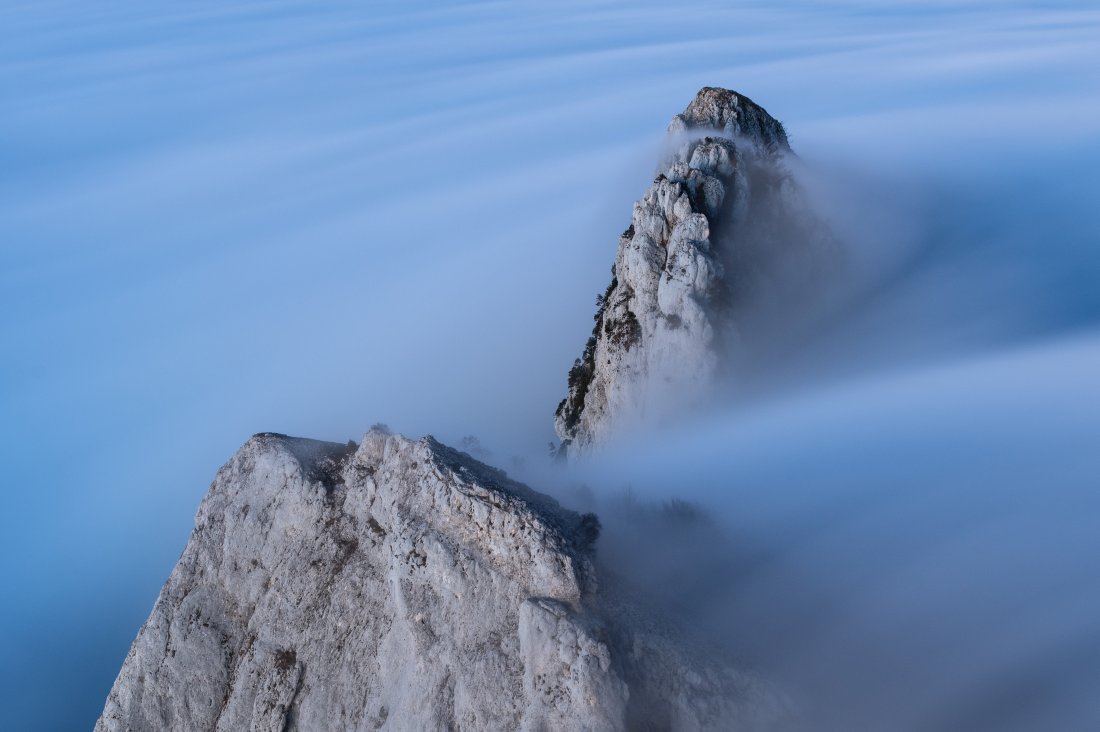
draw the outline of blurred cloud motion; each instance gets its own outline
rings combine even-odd
[[[902,374],[866,377],[748,407],[588,465],[580,474],[589,485],[628,487],[634,503],[659,506],[673,496],[693,504],[698,515],[685,532],[682,509],[663,522],[651,521],[644,538],[631,535],[638,512],[623,511],[612,496],[603,514],[608,527],[609,565],[646,587],[651,584],[667,610],[683,618],[716,648],[749,661],[791,694],[801,716],[797,730],[1014,730],[1090,728],[1100,711],[1093,689],[1100,680],[1100,593],[1094,581],[1100,571],[1100,495],[1097,491],[1100,390],[1094,385],[1100,360],[1100,336],[1092,334],[924,366]]]
[[[683,586],[714,640],[790,685],[824,729],[935,730],[1092,729],[1096,721],[1100,455],[1100,233],[1095,208],[1100,158],[1100,12],[1089,2],[696,3],[689,8],[654,2],[475,3],[195,2],[185,4],[10,2],[0,8],[0,392],[5,511],[0,512],[4,702],[10,729],[70,729],[92,725],[129,644],[186,540],[195,509],[216,468],[251,434],[265,429],[346,441],[380,420],[407,434],[476,435],[499,456],[539,451],[552,436],[551,421],[634,201],[651,177],[665,124],[705,84],[739,89],[784,121],[820,208],[851,246],[848,306],[770,358],[745,386],[741,406],[584,469],[591,485],[631,486],[641,499],[691,499],[712,515],[731,553],[710,587]]]

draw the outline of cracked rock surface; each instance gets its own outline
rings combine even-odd
[[[767,706],[769,697],[752,677],[693,653],[617,594],[597,589],[592,551],[599,522],[562,508],[557,502],[428,437],[417,441],[372,429],[359,445],[326,443],[271,434],[255,435],[221,468],[200,507],[190,541],[129,652],[95,729],[100,730],[516,730],[732,729]]]

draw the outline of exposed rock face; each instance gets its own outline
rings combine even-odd
[[[193,536],[128,654],[96,730],[515,730],[734,729],[767,708],[767,694],[749,677],[720,664],[695,657],[620,597],[597,590],[591,548],[599,529],[595,517],[578,515],[496,471],[429,438],[416,441],[372,430],[357,447],[265,434],[255,436],[221,469],[199,509]]]
[[[568,393],[555,412],[555,428],[565,447],[575,452],[604,443],[610,435],[630,425],[655,422],[714,393],[715,378],[730,365],[730,355],[744,326],[740,318],[769,298],[780,301],[786,292],[804,290],[827,236],[807,208],[783,160],[790,150],[783,125],[746,97],[732,91],[707,87],[668,126],[674,152],[661,164],[659,175],[634,207],[631,224],[621,236],[610,285],[598,303],[595,327],[582,355],[568,375]]]

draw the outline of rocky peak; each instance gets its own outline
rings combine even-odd
[[[693,130],[710,130],[732,139],[741,138],[751,143],[758,144],[771,151],[790,151],[787,136],[782,124],[749,98],[735,91],[714,87],[703,87],[683,112],[674,117],[668,128],[669,133],[681,133]]]
[[[592,550],[600,526],[593,515],[580,515],[494,469],[427,437],[416,441],[373,429],[358,445],[329,443],[265,433],[253,437],[221,468],[200,507],[190,541],[129,652],[95,729],[100,730],[243,730],[428,729],[615,730],[660,718],[667,729],[721,729],[764,706],[766,695],[752,678],[711,660],[697,658],[644,618],[640,608],[597,588]]]
[[[598,299],[595,326],[583,352],[569,373],[567,394],[555,412],[555,429],[566,451],[587,451],[630,427],[657,423],[713,394],[717,376],[729,369],[739,339],[739,315],[750,308],[756,294],[771,287],[778,292],[786,274],[780,271],[788,253],[799,250],[798,259],[813,260],[802,251],[820,236],[820,224],[809,215],[784,161],[789,146],[783,125],[747,97],[726,89],[704,87],[668,127],[673,150],[660,164],[656,178],[634,207],[630,224],[620,237],[610,286]]]

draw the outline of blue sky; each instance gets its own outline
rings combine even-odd
[[[976,346],[1034,348],[1068,333],[1087,339],[1097,323],[1097,223],[1092,219],[1100,153],[1100,12],[1089,3],[695,3],[688,9],[657,2],[471,3],[231,2],[149,3],[11,2],[0,5],[0,397],[5,510],[0,515],[4,596],[0,619],[8,659],[0,681],[13,730],[90,727],[131,640],[186,540],[198,502],[218,466],[252,433],[269,430],[341,440],[356,438],[374,421],[452,441],[473,432],[503,455],[540,450],[552,436],[550,416],[589,328],[594,296],[605,287],[617,237],[651,174],[664,125],[702,85],[721,85],[749,94],[787,124],[793,143],[869,256],[889,258],[936,227],[965,254],[910,277],[866,328],[883,354],[918,339],[896,335],[900,323],[914,328],[938,364]],[[936,316],[928,301],[954,303]]]

